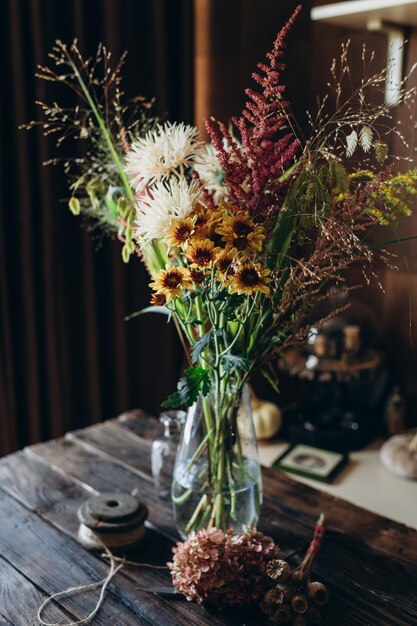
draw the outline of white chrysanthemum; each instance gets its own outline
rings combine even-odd
[[[193,169],[196,171],[203,182],[205,187],[213,196],[214,202],[217,203],[227,195],[227,188],[224,184],[224,172],[218,160],[215,150],[211,144],[207,143],[199,149],[194,159]]]
[[[125,168],[133,187],[138,191],[142,190],[147,184],[166,179],[171,173],[178,173],[179,168],[190,166],[195,155],[201,145],[198,139],[198,130],[194,127],[180,123],[167,123],[162,125],[158,124],[155,130],[148,132],[144,138],[137,139],[133,142],[127,155]]]
[[[159,239],[165,236],[170,226],[172,219],[176,217],[187,217],[193,210],[198,201],[201,200],[202,194],[201,183],[195,180],[188,184],[184,177],[179,178],[173,177],[168,181],[159,181],[150,187],[144,195],[140,197],[137,203],[137,217],[136,221],[138,238],[146,240]]]

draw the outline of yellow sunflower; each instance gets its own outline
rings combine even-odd
[[[230,293],[246,294],[251,296],[259,292],[269,295],[270,291],[268,284],[272,280],[269,276],[271,270],[260,267],[262,265],[246,262],[236,268],[234,273],[228,281]]]
[[[226,251],[222,251],[217,257],[216,262],[217,275],[219,279],[223,281],[230,277],[234,272],[234,262],[237,258],[231,253]]]
[[[239,253],[248,254],[261,251],[265,236],[263,227],[255,224],[247,211],[230,215],[223,214],[222,225],[216,228],[216,232],[222,236],[222,239],[225,244],[225,249]]]
[[[166,295],[163,293],[158,291],[158,292],[153,293],[151,297],[151,304],[155,306],[163,306],[166,304],[167,300]]]
[[[189,261],[196,267],[202,269],[211,267],[212,263],[216,259],[218,250],[215,247],[213,242],[208,239],[192,239],[187,249],[186,255]]]
[[[170,226],[167,232],[165,237],[168,248],[175,247],[186,247],[189,239],[194,229],[194,220],[190,217],[183,218],[179,217],[171,220]]]
[[[211,239],[216,244],[215,239],[221,242],[221,237],[218,236],[215,229],[221,224],[221,214],[217,208],[208,208],[198,204],[194,214],[195,225],[194,232],[194,238],[205,239]]]
[[[203,283],[206,276],[206,274],[201,269],[195,268],[191,268],[190,271],[190,275],[192,280],[195,284],[199,285]]]
[[[166,296],[166,303],[181,296],[184,289],[192,290],[194,287],[191,281],[190,272],[186,268],[180,267],[170,267],[164,270],[160,270],[155,279],[150,285],[156,292]]]

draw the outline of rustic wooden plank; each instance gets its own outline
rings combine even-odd
[[[33,519],[37,518],[32,511],[37,511],[43,518],[71,537],[76,537],[76,530],[74,524],[77,509],[82,500],[76,501],[70,488],[71,481],[44,464],[24,453],[17,453],[0,461],[0,489],[7,489],[8,493],[13,494],[14,485],[11,479],[17,474],[21,477],[15,493],[17,506],[23,508],[23,502],[30,510],[26,513]],[[232,616],[212,614],[208,620],[204,609],[181,599],[167,599],[137,590],[137,586],[165,585],[170,584],[168,571],[124,568],[109,588],[119,601],[134,610],[140,616],[155,626],[171,626],[177,624],[188,626],[204,626],[209,623],[215,626],[230,626],[244,623],[244,618],[236,618],[236,613]],[[151,562],[164,563],[170,556],[171,543],[166,541],[161,535],[148,531],[147,539],[144,547],[139,554],[132,557],[143,562]],[[60,539],[62,552],[68,552],[81,564],[87,563],[91,572],[102,572],[104,566],[101,561],[70,538],[64,539],[61,534]],[[17,538],[11,548],[4,546],[0,539],[0,555],[4,555],[8,560],[14,559],[9,550],[21,551],[17,563],[18,569],[28,576],[33,577],[31,566],[22,555],[27,554],[30,531],[30,526],[26,518],[22,525],[28,524],[28,529],[24,529],[25,540],[20,547]],[[49,550],[47,541],[43,541],[31,554],[31,558],[35,558],[37,562],[45,564],[42,553]],[[13,512],[9,512],[8,517],[11,525],[16,524]],[[59,585],[59,590],[78,583],[72,579],[70,584]],[[2,511],[0,502],[0,525],[6,512]],[[66,494],[70,490],[72,496],[66,501]],[[62,567],[58,559],[55,567]],[[40,490],[38,486],[43,482],[44,488]],[[74,485],[77,489],[83,490],[79,485]],[[54,568],[47,567],[51,573]],[[126,621],[126,626],[130,626],[130,622]],[[51,531],[58,532],[51,526]],[[64,562],[66,569],[71,570]],[[47,490],[51,484],[51,492]]]
[[[417,611],[413,594],[417,579],[414,541],[415,531],[410,531],[411,547],[405,555],[400,552],[409,548],[403,542],[408,536],[409,529],[364,511],[347,503],[313,490],[273,471],[265,471],[266,504],[263,511],[261,528],[278,537],[283,544],[297,546],[309,539],[315,519],[325,503],[328,507],[329,528],[324,546],[317,564],[317,577],[328,584],[332,592],[332,601],[328,609],[326,623],[339,626],[388,625],[409,626],[417,621]],[[60,467],[61,480],[65,478],[67,482],[51,485],[51,495],[40,488],[41,480],[33,483],[38,486],[33,490],[22,481],[18,482],[18,498],[33,499],[41,500],[40,510],[58,525],[65,527],[62,521],[63,510],[67,514],[76,501],[70,479],[62,473],[70,469],[84,491],[99,488],[100,473],[109,484],[111,474],[115,471],[117,484],[132,477],[124,454],[124,460],[106,465],[107,452],[103,451],[100,466],[92,466],[95,448],[79,448],[78,440],[73,440],[61,462],[62,449],[55,446],[52,457],[48,457],[47,447],[27,450],[25,455],[34,462],[33,455],[43,456],[43,463],[50,463],[53,458]],[[183,606],[177,602],[169,603],[180,607],[184,620],[194,619],[194,622],[183,621],[171,623],[241,624],[239,612],[226,613],[219,617],[206,614],[198,607],[188,605],[192,612],[183,614]],[[64,509],[54,501],[62,489],[69,489],[69,502]],[[138,584],[144,582],[139,573],[127,572],[125,576]],[[246,624],[260,624],[259,619],[246,614]],[[138,478],[140,485],[152,491],[149,481]],[[22,471],[16,468],[8,479],[13,482],[14,476]],[[140,454],[147,455],[146,446],[139,446]],[[77,448],[86,455],[72,457]],[[170,506],[160,503],[161,513]],[[392,549],[397,550],[395,559],[390,558]],[[150,554],[155,553],[156,545],[150,545]],[[88,478],[94,468],[96,475],[94,479]],[[151,574],[149,580],[155,580],[159,576]],[[134,437],[132,446],[138,449]],[[0,461],[0,484],[2,478]],[[37,461],[38,472],[41,464]],[[23,494],[24,488],[30,493]],[[18,462],[23,463],[18,455]],[[145,595],[144,602],[149,602]]]
[[[152,481],[151,462],[151,441],[126,430],[119,425],[116,421],[109,421],[98,425],[75,431],[70,432],[65,437],[71,441],[75,441],[87,449],[108,459],[121,464],[145,480]]]
[[[79,504],[92,494],[85,489],[55,472],[47,472],[45,467],[29,457],[23,452],[19,452],[12,455],[7,456],[0,460],[0,488],[27,507],[36,512],[41,516],[51,522],[64,533],[69,536],[75,536],[79,525],[76,513]]]
[[[46,599],[48,595],[45,591],[41,590],[23,575],[8,562],[0,557],[0,624],[6,623],[16,626],[38,626],[39,622],[36,618],[36,613],[37,609]],[[48,617],[49,621],[66,622],[77,619],[76,615],[60,607],[55,603],[48,611]],[[15,610],[18,599],[18,611]]]
[[[268,468],[263,468],[263,482],[267,511],[262,511],[262,517],[266,517],[273,526],[280,527],[280,516],[287,513],[292,517],[298,535],[307,537],[308,529],[322,511],[326,514],[326,525],[329,533],[346,535],[366,545],[376,553],[381,553],[396,559],[413,564],[417,562],[417,532],[413,529],[358,507],[346,501],[297,482],[281,472]]]
[[[1,522],[0,543],[0,555],[35,585],[49,595],[78,584],[89,583],[105,576],[107,568],[98,558],[84,550],[77,542],[63,536],[60,532],[6,493],[0,491],[0,518]],[[119,578],[119,583],[112,584],[104,606],[95,619],[95,624],[121,626],[120,616],[123,615],[123,624],[130,626],[146,625],[147,621],[142,618],[138,606],[129,605],[124,601]],[[79,619],[87,614],[95,602],[89,595],[78,594],[58,601],[58,605],[66,607]],[[19,616],[20,609],[15,595],[12,604],[7,609],[12,616],[13,607]],[[33,616],[36,616],[38,605],[33,602]],[[15,623],[14,615],[11,622]]]
[[[123,465],[96,454],[90,449],[80,445],[76,439],[62,439],[35,445],[25,450],[26,455],[55,467],[59,472],[76,481],[87,490],[98,492],[109,491],[131,492],[136,489],[138,490],[138,497],[147,504],[149,512],[149,521],[156,526],[165,534],[171,536],[173,540],[178,539],[178,535],[174,529],[174,522],[172,508],[169,500],[163,502],[159,499],[153,484],[138,478],[137,474],[130,471]]]
[[[317,573],[330,587],[333,593],[334,602],[330,605],[328,618],[334,620],[328,623],[351,624],[349,614],[352,609],[344,598],[346,588],[358,563],[367,562],[373,555],[367,546],[356,542],[349,536],[328,534],[323,554],[320,558]],[[392,563],[388,563],[388,569],[383,561],[381,568],[374,569],[373,576],[369,581],[369,573],[361,568],[360,572],[354,576],[355,584],[362,588],[361,595],[356,601],[355,618],[365,624],[367,619],[378,616],[378,624],[383,624],[386,605],[394,606],[397,599],[403,595],[403,589],[407,587],[411,572],[407,570],[403,572],[394,572],[395,583],[385,590],[384,581],[392,569]],[[28,448],[27,453],[35,454],[52,464],[61,463],[60,469],[68,470],[88,486],[100,489],[103,474],[94,464],[95,457],[91,452],[76,446],[74,442],[64,441],[57,441]],[[276,536],[278,527],[281,542],[285,536],[284,544],[286,549],[289,536],[291,541],[291,546],[299,546],[301,539],[309,540],[315,520],[314,514],[309,516],[299,516],[301,521],[297,523],[297,511],[291,510],[287,512],[280,502],[278,511],[272,507],[275,500],[267,495],[262,528]],[[132,477],[126,469],[116,464],[112,470],[104,473],[105,489],[112,488],[127,481]],[[391,621],[385,623],[400,624],[408,624],[413,615],[410,596],[406,594],[402,600],[402,607]],[[333,583],[335,570],[338,572],[338,584]],[[278,524],[269,525],[267,519],[278,520]],[[113,471],[117,477],[117,485],[112,484]],[[160,503],[162,513],[166,505]],[[378,598],[378,606],[375,602],[374,596]],[[340,606],[344,606],[344,610],[340,611]],[[103,459],[101,463],[109,463]]]
[[[117,423],[123,428],[145,439],[151,440],[163,433],[163,427],[158,418],[147,413],[140,409],[133,409],[135,410],[128,411],[121,414],[117,417]]]

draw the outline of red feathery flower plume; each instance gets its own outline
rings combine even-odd
[[[283,98],[284,86],[280,84],[280,73],[286,66],[279,61],[283,54],[285,38],[301,9],[300,4],[278,35],[271,52],[267,54],[267,62],[258,64],[259,72],[253,73],[253,78],[261,88],[260,93],[251,89],[245,90],[249,99],[240,117],[232,119],[232,123],[239,130],[240,140],[239,142],[222,122],[205,119],[206,128],[224,171],[225,182],[229,189],[229,200],[249,211],[260,223],[276,214],[280,207],[285,183],[276,181],[293,162],[299,144],[293,133],[288,131],[288,104]],[[264,193],[268,188],[268,194]]]

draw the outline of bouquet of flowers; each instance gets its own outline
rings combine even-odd
[[[388,262],[388,254],[369,242],[368,235],[382,223],[396,229],[397,218],[409,215],[417,187],[417,171],[395,174],[386,142],[393,131],[391,108],[378,99],[385,81],[384,72],[365,75],[359,87],[343,98],[349,78],[348,45],[343,47],[340,60],[331,67],[330,92],[311,121],[310,138],[302,139],[281,85],[284,39],[300,10],[299,6],[276,39],[272,50],[253,75],[257,88],[246,90],[248,101],[241,115],[227,124],[210,119],[205,121],[210,143],[202,143],[195,127],[155,119],[151,102],[140,98],[126,106],[121,104],[120,75],[122,60],[112,68],[108,51],[101,45],[94,60],[84,61],[75,42],[69,47],[57,40],[51,56],[56,68],[40,67],[39,77],[69,85],[81,99],[74,111],[43,103],[45,133],[59,132],[59,143],[71,134],[89,145],[84,158],[65,161],[71,189],[69,207],[75,215],[81,213],[121,239],[124,262],[138,255],[151,275],[151,310],[169,315],[178,330],[189,364],[176,392],[167,399],[165,407],[198,405],[201,414],[200,441],[182,459],[179,478],[189,474],[198,486],[197,493],[191,481],[172,491],[176,507],[186,507],[183,535],[204,526],[222,528],[240,524],[239,506],[249,511],[243,521],[256,524],[261,496],[260,474],[248,460],[238,416],[245,383],[259,371],[276,387],[276,359],[288,346],[307,340],[310,327],[324,321],[318,304],[330,299],[337,287],[345,285],[344,271],[354,264],[361,266],[366,282],[372,275],[372,263],[378,255]],[[414,92],[403,87],[399,101],[406,106],[413,102]],[[251,504],[239,502],[239,494],[249,486]],[[197,432],[185,427],[187,442]],[[363,51],[364,68],[371,61]]]

